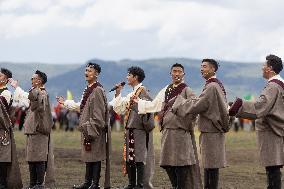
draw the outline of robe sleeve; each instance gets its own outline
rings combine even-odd
[[[243,100],[242,106],[239,110],[236,116],[238,117],[245,118],[255,119],[267,116],[273,107],[277,98],[278,90],[277,88],[272,85],[274,84],[268,84],[259,97],[256,101],[256,102],[245,101]]]
[[[43,107],[42,101],[40,96],[42,95],[40,91],[41,90],[36,88],[34,89],[33,89],[29,92],[28,97],[28,98],[30,101],[30,106],[32,111],[42,111]]]
[[[156,112],[160,112],[162,109],[163,103],[165,99],[165,92],[167,88],[168,87],[166,87],[162,89],[154,99],[155,100],[149,101],[151,100],[139,99],[138,102],[138,113],[141,114],[152,113]]]
[[[174,105],[172,108],[172,112],[177,115],[181,117],[183,117],[187,115],[188,114],[199,114],[207,110],[209,106],[209,94],[213,92],[214,88],[210,86],[208,86],[201,94],[199,97],[195,97],[192,95],[191,94],[190,98],[186,99],[180,95],[178,96]]]

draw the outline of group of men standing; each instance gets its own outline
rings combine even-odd
[[[12,114],[13,112],[12,101],[20,101],[29,107],[24,126],[25,128],[24,132],[26,136],[26,160],[29,166],[30,180],[29,188],[39,189],[44,187],[44,181],[46,186],[53,187],[55,183],[54,174],[54,163],[53,148],[50,135],[52,124],[51,108],[49,102],[49,97],[43,85],[47,82],[47,78],[46,74],[38,70],[35,73],[32,77],[32,88],[27,92],[23,91],[18,85],[18,82],[12,79],[12,72],[5,68],[1,68],[0,79],[0,104],[1,108],[0,115],[1,113],[0,138],[0,188],[5,189],[10,188],[14,189],[22,188],[22,181],[18,162],[17,158],[16,147],[13,134],[13,118]],[[6,84],[10,82],[11,86],[15,88],[14,96],[8,89]]]
[[[124,161],[123,170],[128,176],[128,185],[123,189],[153,188],[152,181],[155,163],[154,159],[153,131],[154,127],[153,118],[153,113],[158,112],[160,117],[161,145],[160,166],[165,170],[174,189],[218,189],[219,169],[226,167],[225,140],[225,133],[229,131],[230,125],[230,116],[256,119],[257,136],[262,164],[266,167],[268,181],[266,186],[270,189],[281,189],[281,169],[284,163],[284,144],[283,140],[284,132],[284,82],[279,73],[283,69],[282,60],[274,55],[268,55],[263,68],[263,76],[269,82],[256,102],[248,102],[237,98],[235,102],[228,105],[226,91],[222,83],[215,75],[220,65],[213,59],[203,59],[200,70],[205,82],[202,92],[199,96],[195,95],[191,88],[184,82],[185,71],[183,65],[177,63],[172,65],[170,69],[171,83],[163,88],[153,100],[150,96],[147,89],[142,83],[145,77],[144,69],[134,66],[129,68],[127,74],[127,82],[134,90],[123,98],[121,91],[123,87],[121,83],[116,85],[115,96],[109,104],[113,106],[114,111],[119,114],[124,114],[124,136],[123,155]],[[8,82],[16,89],[12,99],[22,101],[30,107],[25,123],[25,133],[27,137],[27,144],[26,159],[29,165],[30,177],[30,188],[43,188],[45,184],[54,184],[53,149],[50,135],[52,124],[52,120],[48,95],[44,87],[47,80],[46,74],[40,71],[36,71],[32,78],[32,88],[28,93],[23,91],[12,77],[12,73],[6,69],[1,69],[0,80],[0,112],[1,116],[0,135],[0,188],[21,188],[21,179],[10,176],[11,172],[19,169],[12,129],[12,121],[10,115],[11,102],[12,96],[6,86]],[[102,161],[106,161],[105,179],[104,188],[110,188],[110,165],[109,161],[110,149],[110,138],[108,104],[103,86],[98,82],[98,77],[101,71],[101,66],[91,61],[86,64],[85,75],[87,86],[83,92],[81,101],[66,100],[62,97],[57,97],[57,101],[69,109],[80,111],[79,131],[81,131],[82,159],[86,163],[85,182],[72,188],[81,189],[98,189],[101,172]],[[200,140],[201,163],[199,163],[197,148],[194,132],[195,122],[200,132]],[[204,175],[203,185],[199,167],[203,167]],[[10,179],[14,179],[19,182],[11,182]]]

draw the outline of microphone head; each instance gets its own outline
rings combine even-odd
[[[121,86],[124,86],[126,83],[125,82],[121,82]]]

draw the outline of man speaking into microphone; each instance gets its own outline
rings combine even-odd
[[[125,97],[121,97],[121,91],[123,83],[117,84],[116,87],[115,97],[110,103],[113,107],[114,111],[118,114],[124,114],[124,124],[125,130],[123,151],[123,155],[124,161],[123,168],[124,174],[128,174],[128,180],[129,184],[124,189],[135,189],[139,188],[152,189],[153,187],[151,181],[153,177],[154,171],[154,157],[153,134],[152,130],[154,127],[153,114],[142,115],[138,115],[137,104],[134,103],[132,99],[139,97],[140,98],[149,100],[150,98],[147,90],[142,84],[143,79],[144,81],[145,75],[144,70],[139,67],[128,67],[127,81],[128,85],[132,87],[134,90]]]

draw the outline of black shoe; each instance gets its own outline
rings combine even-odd
[[[131,185],[127,185],[129,186],[124,187],[124,189],[134,189],[135,186]]]
[[[80,185],[75,185],[71,188],[76,189],[89,189],[89,188],[91,185],[91,183],[88,183],[86,182]]]
[[[43,185],[37,185],[32,188],[33,189],[44,189],[46,187]]]
[[[87,189],[100,189],[100,186],[96,183],[93,182],[89,188]]]

